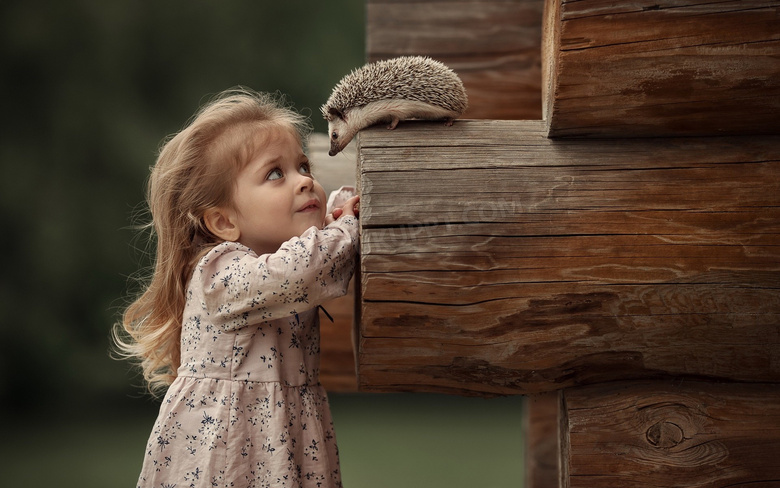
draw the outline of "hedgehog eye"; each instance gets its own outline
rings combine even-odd
[[[331,135],[331,137],[333,140],[337,140],[338,138],[338,133],[334,131]]]

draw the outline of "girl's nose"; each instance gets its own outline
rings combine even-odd
[[[302,192],[307,191],[313,189],[314,181],[312,177],[303,175],[299,175],[299,179],[297,183],[297,191]]]

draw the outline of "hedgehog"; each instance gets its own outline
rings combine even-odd
[[[329,155],[334,156],[345,148],[359,130],[381,122],[389,122],[388,129],[394,129],[400,121],[409,119],[444,120],[448,126],[467,109],[468,102],[467,95],[462,82],[456,73],[441,62],[422,56],[404,56],[371,63],[352,71],[337,84],[327,102],[321,107],[321,111],[328,124],[330,143]]]

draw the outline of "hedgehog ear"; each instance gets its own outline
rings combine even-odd
[[[346,120],[346,119],[342,112],[335,108],[330,108],[328,112],[331,116],[340,118],[344,120]]]

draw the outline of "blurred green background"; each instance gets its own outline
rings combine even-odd
[[[0,450],[4,486],[114,487],[134,486],[144,446],[159,404],[142,390],[141,378],[127,363],[110,359],[109,331],[135,287],[133,277],[150,262],[145,240],[131,228],[143,210],[144,183],[162,138],[178,130],[208,96],[235,85],[286,93],[300,111],[311,115],[316,131],[326,131],[318,110],[339,78],[364,62],[364,0],[277,2],[226,0],[4,0],[0,5],[0,41],[2,103],[0,205],[4,233],[0,282],[0,397],[6,432]],[[520,398],[490,400],[432,395],[333,394],[331,398],[341,452],[345,486],[466,487],[521,486],[522,456]]]

